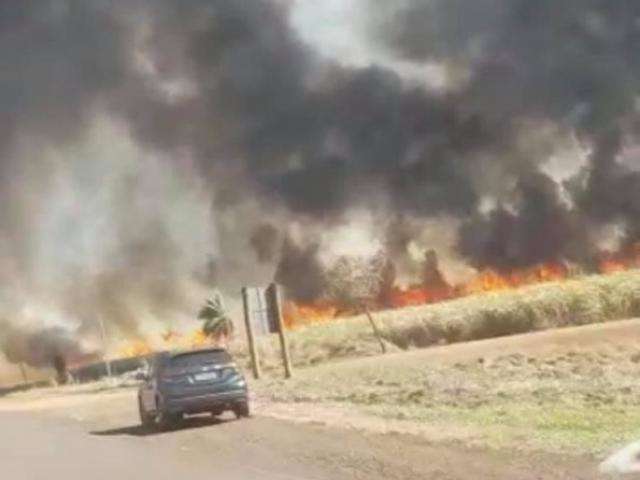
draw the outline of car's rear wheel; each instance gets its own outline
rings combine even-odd
[[[163,431],[168,430],[175,427],[183,417],[183,414],[170,413],[165,411],[161,402],[159,400],[157,403],[157,410],[154,417],[153,422],[155,426],[158,430]]]
[[[139,414],[142,427],[147,428],[151,428],[154,424],[154,417],[148,413],[145,409],[141,398],[138,398]]]
[[[158,411],[155,417],[155,425],[158,430],[163,431],[171,429],[176,427],[182,418],[182,414],[170,414],[162,411]]]
[[[242,418],[246,418],[250,416],[250,410],[248,402],[244,401],[245,402],[240,402],[235,404],[233,408],[234,413],[238,419]]]

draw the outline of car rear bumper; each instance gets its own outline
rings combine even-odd
[[[189,414],[206,412],[217,409],[232,409],[234,405],[248,401],[247,389],[237,389],[228,391],[205,394],[195,396],[172,398],[167,398],[165,406],[169,413],[185,413]]]

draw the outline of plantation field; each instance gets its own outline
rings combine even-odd
[[[556,283],[548,283],[511,290],[488,293],[436,304],[373,313],[388,351],[402,351],[545,330],[613,321],[640,316],[640,271],[635,270],[606,276],[598,275],[573,279]],[[337,359],[377,355],[382,351],[366,316],[335,319],[289,332],[289,339],[293,362],[297,366],[313,365]],[[261,339],[259,346],[266,369],[276,368],[278,347],[277,338]]]

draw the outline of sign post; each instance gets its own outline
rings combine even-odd
[[[279,287],[275,283],[266,288],[243,288],[242,292],[244,311],[246,330],[254,377],[257,379],[261,376],[258,354],[256,346],[256,336],[277,333],[279,337],[282,359],[286,378],[292,378],[292,368],[282,313],[282,299]]]
[[[261,375],[258,354],[256,346],[253,328],[252,314],[251,303],[249,297],[249,289],[245,287],[242,290],[242,296],[243,300],[245,324],[252,367],[254,378],[259,379]]]
[[[282,310],[282,298],[279,286],[273,282],[268,289],[268,297],[269,297],[277,331],[280,340],[282,360],[285,372],[285,378],[292,378],[292,369],[289,349],[285,331]]]

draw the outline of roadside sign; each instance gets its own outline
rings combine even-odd
[[[275,317],[276,312],[274,307],[273,296],[270,288],[246,287],[247,308],[247,312],[253,331],[257,335],[267,335],[273,333],[278,333],[278,323]]]
[[[256,379],[260,378],[261,372],[256,337],[260,335],[264,336],[273,333],[277,333],[280,341],[283,364],[286,378],[292,378],[292,367],[288,344],[283,323],[282,306],[282,298],[280,290],[277,284],[271,284],[268,288],[246,287],[242,289],[245,322],[248,345],[254,375]]]

